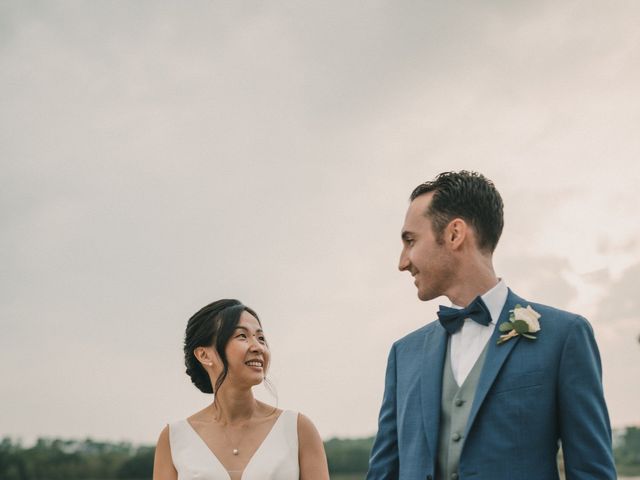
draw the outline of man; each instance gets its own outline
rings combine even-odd
[[[558,480],[556,457],[561,440],[567,480],[607,480],[616,478],[611,445],[611,429],[603,394],[599,353],[589,323],[582,317],[520,298],[493,272],[492,255],[503,229],[503,202],[493,183],[480,174],[465,171],[441,173],[435,180],[420,185],[413,191],[402,232],[403,247],[398,268],[412,275],[420,300],[428,301],[444,294],[454,307],[440,307],[439,319],[395,342],[389,356],[378,431],[371,455],[367,480]]]

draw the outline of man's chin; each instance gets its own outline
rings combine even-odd
[[[426,301],[433,300],[435,297],[436,299],[436,295],[431,294],[431,292],[423,292],[419,290],[418,290],[417,294],[418,298],[422,301]]]

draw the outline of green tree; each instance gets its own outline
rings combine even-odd
[[[324,443],[328,461],[330,473],[362,473],[367,472],[369,456],[373,443],[373,437],[368,438],[350,439],[343,439],[333,438]]]
[[[621,443],[615,450],[616,463],[622,466],[635,466],[640,467],[640,428],[636,427],[627,427],[623,435]]]
[[[134,455],[127,459],[120,467],[117,473],[117,479],[145,479],[152,477],[155,447],[139,447]]]

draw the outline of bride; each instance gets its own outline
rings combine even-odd
[[[329,480],[328,468],[322,440],[312,422],[302,414],[270,406],[254,398],[252,387],[263,382],[269,365],[270,351],[258,316],[253,310],[236,300],[219,300],[204,307],[189,319],[186,330],[184,347],[186,370],[195,386],[204,393],[214,393],[213,403],[186,419],[170,424],[162,430],[157,443],[152,480]]]

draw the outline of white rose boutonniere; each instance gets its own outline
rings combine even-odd
[[[501,324],[498,329],[504,334],[499,337],[497,344],[501,344],[516,336],[520,335],[531,340],[538,339],[533,334],[541,330],[539,322],[540,315],[529,305],[525,308],[518,304],[514,309],[510,311],[510,320]]]

